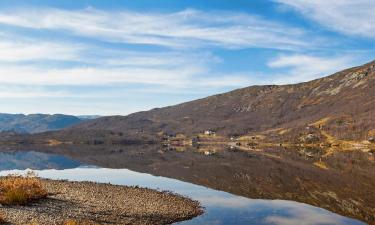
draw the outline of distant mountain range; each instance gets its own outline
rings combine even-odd
[[[351,68],[323,78],[299,84],[255,86],[244,88],[173,106],[135,113],[127,116],[118,116],[104,117],[79,123],[78,119],[70,117],[61,120],[60,126],[52,126],[44,125],[39,129],[31,129],[37,131],[60,128],[64,126],[74,125],[61,131],[30,137],[31,140],[39,139],[54,138],[65,141],[97,140],[102,141],[111,139],[126,143],[130,140],[160,140],[160,137],[166,134],[182,134],[188,137],[192,137],[205,131],[210,130],[223,137],[250,135],[262,135],[272,139],[295,141],[305,138],[312,140],[316,138],[356,140],[367,140],[375,137],[375,61],[359,67]]]
[[[28,115],[20,114],[0,114],[0,132],[6,131],[20,133],[38,133],[55,130],[60,130],[87,120],[92,119],[98,118],[98,116],[76,116],[57,114],[52,115],[44,114],[32,114]]]
[[[55,155],[51,154],[47,154],[39,152],[34,152],[0,152],[0,171],[5,170],[23,170],[30,169],[34,170],[53,169],[59,170],[63,169],[67,169],[76,168],[83,165],[77,161],[71,159],[64,156]]]

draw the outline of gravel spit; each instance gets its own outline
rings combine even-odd
[[[185,197],[168,192],[162,192],[144,188],[112,185],[110,184],[101,184],[90,182],[78,182],[47,180],[42,180],[43,184],[50,194],[48,198],[39,201],[26,206],[16,206],[10,207],[0,206],[0,210],[5,214],[9,224],[22,225],[33,223],[40,225],[60,225],[65,221],[69,219],[89,221],[102,225],[113,224],[137,224],[148,225],[169,224],[180,221],[191,219],[204,213],[199,203]]]

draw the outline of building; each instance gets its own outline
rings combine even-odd
[[[207,135],[214,135],[215,133],[215,132],[211,130],[208,130],[204,131],[204,134]]]

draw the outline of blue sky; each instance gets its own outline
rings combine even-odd
[[[362,64],[375,59],[375,0],[313,0],[204,0],[167,0],[107,1],[71,0],[60,1],[32,0],[1,0],[0,5],[0,112],[13,113],[50,113],[116,115],[125,115],[137,111],[170,105],[252,85],[297,83],[322,77],[345,68]]]

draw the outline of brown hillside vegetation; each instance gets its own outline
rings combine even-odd
[[[314,133],[307,133],[313,141],[312,135],[316,135],[321,139],[327,139],[330,135],[335,139],[356,140],[364,141],[374,138],[375,122],[375,61],[359,67],[351,68],[323,78],[303,83],[288,85],[281,85],[253,86],[173,106],[135,113],[127,116],[120,116],[104,117],[82,123],[62,131],[38,134],[25,138],[33,141],[57,139],[57,140],[100,144],[109,140],[116,143],[130,144],[142,140],[160,140],[160,134],[183,134],[187,137],[192,137],[206,130],[213,130],[219,135],[224,137],[249,135],[255,133],[261,133],[272,140],[277,140],[298,142],[305,138],[306,129],[309,125]],[[325,122],[319,124],[319,120]]]
[[[192,135],[210,129],[224,135],[245,134],[256,131],[263,131],[275,128],[286,128],[303,127],[324,118],[331,118],[325,125],[328,130],[338,138],[353,139],[367,139],[370,132],[375,129],[375,123],[373,119],[375,114],[375,61],[362,66],[348,69],[327,77],[300,84],[278,86],[274,85],[264,86],[254,86],[237,90],[174,106],[136,113],[126,116],[105,117],[78,125],[71,129],[108,130],[120,131],[133,134],[142,133],[155,134],[159,132],[174,133],[181,133]]]

